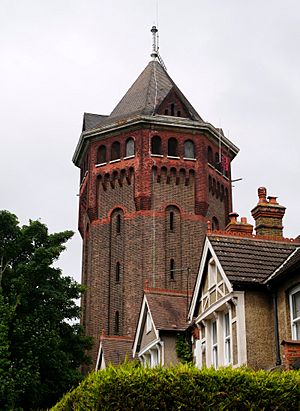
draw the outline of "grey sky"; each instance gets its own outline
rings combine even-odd
[[[77,220],[79,171],[73,166],[71,159],[81,131],[83,111],[108,115],[150,59],[151,43],[150,29],[156,18],[156,0],[116,0],[111,2],[98,0],[0,0],[0,111],[1,115],[0,208],[15,212],[23,224],[38,217],[49,226],[50,231],[72,229],[77,232],[59,264],[66,273],[80,279],[81,243],[77,230]],[[253,0],[249,2],[238,0],[192,0],[184,2],[177,0],[159,0],[160,52],[173,79],[202,117],[216,126],[221,126],[226,134],[241,150],[233,165],[233,178],[244,178],[234,187],[234,210],[250,219],[250,209],[256,204],[258,186],[267,186],[268,193],[279,197],[279,202],[287,207],[284,234],[293,238],[300,234],[299,206],[300,202],[299,132],[300,92],[300,4],[298,0]]]

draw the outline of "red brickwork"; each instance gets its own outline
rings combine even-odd
[[[283,353],[284,359],[284,365],[285,369],[292,369],[297,367],[298,369],[300,366],[300,341],[298,340],[285,340],[281,342],[284,348],[284,355]]]
[[[96,342],[103,328],[107,335],[118,334],[133,337],[142,298],[144,285],[147,279],[150,287],[155,287],[174,290],[192,290],[196,278],[201,250],[205,235],[208,220],[217,219],[220,230],[226,227],[228,214],[231,210],[230,160],[228,152],[221,153],[227,159],[229,166],[226,176],[220,171],[220,167],[208,162],[207,154],[209,145],[214,155],[218,152],[218,147],[208,135],[192,132],[175,128],[154,129],[149,127],[129,130],[118,134],[108,133],[100,139],[91,140],[85,155],[85,177],[81,183],[80,196],[79,228],[84,240],[82,281],[87,287],[87,292],[82,301],[83,323],[87,334],[93,336]],[[156,135],[160,136],[162,144],[162,155],[151,155],[151,138]],[[193,141],[195,149],[195,159],[184,159],[184,144],[187,139]],[[168,157],[168,140],[172,137],[178,140],[178,158]],[[125,158],[125,142],[131,136],[135,142],[135,155],[131,158]],[[120,160],[109,162],[111,147],[114,142],[121,143]],[[106,146],[106,164],[97,165],[97,151],[102,144]],[[97,354],[95,346],[92,353],[94,362]]]

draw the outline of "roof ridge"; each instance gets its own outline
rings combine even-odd
[[[296,246],[299,245],[300,247],[300,242],[298,238],[283,238],[285,237],[280,238],[272,236],[262,235],[258,235],[249,233],[241,232],[231,232],[223,230],[218,230],[206,235],[210,238],[211,237],[231,237],[242,238],[251,240],[264,241],[276,243],[288,243]]]

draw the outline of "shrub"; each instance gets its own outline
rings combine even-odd
[[[186,364],[168,368],[144,368],[129,364],[125,364],[116,368],[110,367],[105,370],[90,374],[77,388],[66,394],[63,399],[51,410],[55,411],[82,410],[161,410],[261,410],[299,410],[300,398],[300,371],[278,372],[254,371],[242,368],[238,369],[225,368],[220,370],[208,369],[197,370],[194,366]]]

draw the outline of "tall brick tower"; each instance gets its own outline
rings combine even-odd
[[[82,301],[83,316],[82,320],[87,334],[93,336],[97,342],[103,329],[107,335],[120,335],[133,336],[146,280],[151,287],[179,290],[192,290],[197,272],[199,258],[208,220],[212,222],[212,229],[224,229],[231,206],[230,163],[239,150],[218,129],[203,120],[171,79],[154,48],[152,59],[109,116],[84,113],[83,128],[73,159],[81,171],[80,185],[79,230],[83,239],[83,257],[82,282],[88,287]],[[95,362],[97,347],[96,343],[92,356]]]

